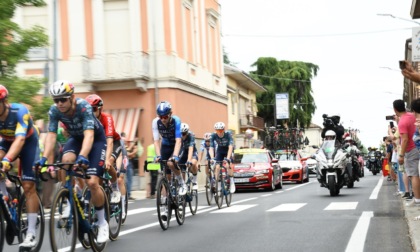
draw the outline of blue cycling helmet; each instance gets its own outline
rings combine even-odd
[[[172,112],[172,108],[170,103],[166,101],[163,101],[159,103],[156,110],[158,115],[161,116],[167,115]]]

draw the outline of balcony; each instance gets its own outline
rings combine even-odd
[[[102,82],[132,80],[145,79],[149,79],[149,65],[148,54],[141,52],[122,52],[124,53],[97,54],[90,58],[84,57],[83,62],[83,78],[85,82]]]
[[[243,114],[245,115],[240,115],[240,128],[248,128],[256,130],[263,130],[264,128],[264,119],[260,117],[252,115],[247,115]]]

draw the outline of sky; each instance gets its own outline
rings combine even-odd
[[[359,138],[365,146],[377,146],[386,134],[389,121],[384,120],[386,115],[393,115],[392,102],[397,99],[402,99],[403,87],[403,77],[399,69],[399,60],[404,60],[405,41],[412,36],[412,28],[418,26],[415,22],[420,20],[412,20],[410,13],[412,0],[355,0],[351,1],[335,0],[219,0],[221,8],[222,43],[229,58],[237,67],[247,72],[255,70],[251,65],[260,57],[272,57],[281,60],[310,62],[319,66],[318,75],[312,79],[313,95],[317,108],[312,121],[322,127],[322,114],[339,114],[344,127],[360,130]],[[380,16],[376,14],[391,14],[396,17]]]

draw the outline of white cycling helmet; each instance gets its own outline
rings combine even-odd
[[[205,141],[206,140],[210,140],[211,136],[211,133],[205,133],[203,137]]]
[[[188,132],[189,130],[189,125],[185,123],[181,123],[181,132],[184,133]]]
[[[222,122],[218,122],[214,125],[214,129],[217,130],[221,130],[225,129],[225,124]]]
[[[58,80],[51,85],[49,91],[50,94],[53,98],[58,97],[67,97],[71,96],[74,92],[74,85],[68,81],[66,80]]]

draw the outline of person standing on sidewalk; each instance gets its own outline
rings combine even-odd
[[[147,161],[150,162],[152,162],[147,165],[147,170],[148,170],[151,177],[150,186],[150,196],[147,198],[154,199],[155,199],[156,196],[155,196],[157,180],[158,176],[158,170],[160,170],[160,164],[153,163],[154,159],[154,158],[156,155],[154,143],[151,143],[147,148]]]
[[[128,141],[126,146],[127,148],[127,155],[129,160],[127,168],[127,180],[126,182],[127,188],[126,188],[129,200],[135,200],[135,199],[131,194],[132,189],[133,169],[133,160],[137,155],[137,146],[136,141]],[[125,133],[121,133],[121,136],[124,136],[125,139]]]
[[[399,165],[404,165],[405,170],[411,182],[414,196],[412,201],[406,203],[406,206],[420,206],[420,188],[419,171],[418,166],[419,164],[420,154],[415,145],[413,140],[413,136],[415,131],[415,115],[406,111],[404,101],[399,99],[393,102],[393,106],[395,114],[400,118],[398,123],[398,127],[401,141],[401,145],[400,152],[398,157],[398,161]]]

